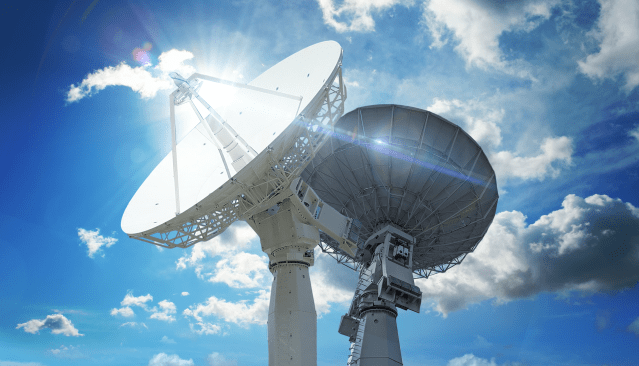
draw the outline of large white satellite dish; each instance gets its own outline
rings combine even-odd
[[[320,200],[311,188],[299,178],[304,168],[327,139],[335,123],[343,113],[346,92],[341,73],[342,48],[335,42],[329,41],[316,44],[298,52],[277,64],[248,84],[240,84],[196,73],[188,78],[175,74],[171,75],[178,89],[171,94],[172,152],[165,157],[140,187],[125,210],[122,220],[122,228],[130,237],[165,247],[188,247],[198,242],[209,240],[222,232],[236,220],[246,220],[259,236],[262,248],[269,258],[269,269],[274,274],[268,320],[269,365],[314,366],[317,362],[316,337],[317,320],[308,268],[314,264],[313,249],[320,241],[319,230],[332,237],[337,248],[353,255],[357,245],[349,239],[357,225]],[[189,103],[201,122],[180,143],[176,143],[174,107]],[[213,95],[234,94],[229,103],[217,103],[216,99],[205,98],[207,85],[200,81],[214,82]]]
[[[258,153],[243,169],[233,173],[230,163],[225,165],[218,148],[202,122],[177,145],[175,151],[168,154],[151,173],[132,198],[123,215],[121,224],[123,231],[133,237],[167,247],[186,247],[218,235],[234,221],[258,211],[271,194],[291,182],[286,176],[303,167],[320,141],[309,140],[306,135],[317,135],[314,139],[323,139],[319,129],[332,127],[330,123],[342,115],[345,90],[341,78],[342,49],[337,42],[327,41],[308,47],[287,58],[269,69],[247,85],[238,84],[199,74],[192,75],[189,80],[203,79],[216,82],[216,92],[227,90],[235,94],[231,102],[215,110],[226,123]],[[296,148],[301,154],[287,158],[287,154],[294,154]],[[180,97],[180,88],[171,97]],[[341,108],[341,113],[330,109]],[[177,185],[174,174],[177,169]]]

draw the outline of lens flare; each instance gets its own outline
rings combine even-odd
[[[152,46],[153,45],[149,42],[145,42],[142,48],[138,48],[136,47],[132,52],[133,59],[143,65],[145,65],[150,64],[150,60],[149,53],[147,53],[151,50]]]

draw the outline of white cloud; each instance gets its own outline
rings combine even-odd
[[[449,115],[455,117],[450,120],[460,120],[464,122],[463,129],[481,146],[485,149],[489,149],[494,148],[500,145],[502,140],[501,131],[497,124],[501,122],[505,113],[504,108],[497,110],[486,107],[485,103],[476,100],[472,100],[465,102],[455,99],[449,100],[434,98],[431,106],[426,108],[436,114]]]
[[[506,5],[498,2],[479,0],[431,0],[425,2],[423,19],[434,40],[431,47],[440,47],[447,43],[447,30],[451,32],[455,40],[459,42],[454,48],[466,61],[468,67],[475,66],[482,68],[489,66],[504,70],[508,67],[499,46],[499,37],[506,31],[522,31],[529,32],[550,17],[552,7],[558,2],[554,0],[537,0],[510,2]]]
[[[533,296],[540,292],[560,292],[566,294],[575,291],[587,294],[598,291],[620,290],[636,284],[639,279],[639,263],[636,259],[639,255],[639,215],[633,214],[634,206],[604,195],[594,195],[584,199],[574,195],[567,195],[562,204],[562,208],[541,217],[533,224],[527,225],[525,216],[520,212],[515,211],[499,213],[474,253],[468,255],[462,265],[451,268],[447,273],[416,281],[423,293],[424,304],[431,302],[434,309],[445,315],[451,312],[488,299],[496,299],[497,303]]]
[[[189,296],[189,292],[183,292],[182,291],[181,296]]]
[[[167,344],[174,344],[176,343],[175,340],[168,338],[165,334],[160,341],[161,342]]]
[[[629,133],[630,136],[636,138],[638,142],[639,140],[639,125],[636,125],[634,129],[630,130]]]
[[[57,358],[76,359],[83,358],[87,357],[79,351],[78,347],[72,345],[66,346],[62,345],[58,348],[51,349],[47,351]]]
[[[171,80],[154,77],[146,66],[132,67],[123,62],[116,66],[110,66],[93,72],[85,77],[79,85],[72,84],[67,94],[67,102],[73,103],[104,89],[108,86],[125,86],[140,94],[141,97],[146,99],[155,97],[158,91],[171,89],[175,87],[174,83]]]
[[[207,356],[207,361],[210,366],[238,366],[237,361],[233,360],[226,359],[224,356],[216,352],[215,352]]]
[[[315,247],[315,265],[310,268],[310,277],[315,306],[316,311],[319,317],[330,312],[333,304],[341,305],[346,311],[352,300],[357,280],[357,273],[339,264],[331,257],[328,254],[322,253],[320,247]]]
[[[185,65],[184,61],[189,60],[193,58],[193,53],[186,51],[173,49],[162,53],[158,58],[160,62],[155,68],[151,68],[149,64],[143,66],[131,67],[123,62],[116,66],[110,66],[93,72],[87,75],[79,85],[70,85],[66,98],[68,103],[76,102],[99,91],[104,89],[108,86],[125,86],[140,94],[141,97],[146,99],[155,97],[158,92],[162,90],[169,90],[175,88],[174,84],[167,74],[172,71],[176,71],[187,77],[196,70],[190,65]]]
[[[600,15],[597,23],[598,29],[592,33],[594,37],[600,41],[600,48],[598,52],[587,56],[585,61],[578,61],[579,69],[591,78],[601,79],[606,78],[612,78],[620,74],[625,75],[626,83],[624,88],[629,94],[639,83],[639,3],[635,0],[599,0],[601,7]]]
[[[130,292],[125,295],[125,296],[121,303],[122,306],[137,306],[146,309],[147,307],[146,303],[153,300],[153,297],[149,294],[142,296],[134,297]]]
[[[132,309],[131,308],[127,306],[128,307],[119,308],[121,309],[114,308],[111,310],[110,315],[115,316],[120,315],[124,317],[130,317],[134,316],[134,313]]]
[[[158,303],[158,304],[163,311],[169,313],[175,313],[176,311],[176,307],[174,303],[167,300],[163,300]]]
[[[220,333],[222,328],[219,325],[210,323],[202,322],[197,322],[196,325],[199,326],[199,329],[196,329],[196,326],[192,323],[189,324],[192,331],[201,335],[211,335]]]
[[[218,256],[228,257],[249,246],[251,241],[257,238],[257,234],[245,223],[241,222],[237,222],[232,225],[222,234],[209,241],[201,243],[193,246],[189,254],[187,253],[176,261],[176,269],[184,269],[188,267],[194,267],[201,270],[201,263],[207,256],[210,258]]]
[[[411,0],[344,0],[340,5],[336,5],[333,0],[317,0],[323,15],[324,23],[333,28],[340,33],[349,31],[358,32],[370,32],[375,30],[375,23],[372,17],[373,13],[380,13],[385,10],[389,9],[398,4],[409,6],[415,2]],[[343,21],[338,20],[342,17]]]
[[[466,355],[452,359],[448,362],[447,366],[498,366],[495,362],[494,358],[489,361],[489,360],[478,357],[471,354],[466,354]]]
[[[496,173],[498,182],[502,183],[511,178],[544,180],[547,176],[557,177],[560,172],[559,165],[569,165],[572,161],[573,148],[571,139],[567,137],[549,137],[543,140],[538,155],[532,156],[520,156],[516,153],[509,151],[498,151],[502,139],[500,125],[505,114],[504,109],[496,109],[487,107],[485,103],[478,100],[461,101],[456,99],[449,100],[434,98],[433,104],[426,109],[442,115],[453,121],[461,121],[461,127],[478,142],[488,157]]]
[[[638,317],[628,326],[627,330],[634,333],[637,335],[639,335],[639,317]]]
[[[186,253],[176,261],[176,269],[183,269],[193,267],[198,277],[214,283],[224,283],[233,288],[269,288],[266,279],[271,277],[268,273],[267,256],[248,253],[240,251],[250,246],[252,241],[257,238],[256,233],[246,223],[240,222],[232,225],[221,235],[209,241],[193,246],[190,253]],[[221,257],[218,261],[206,260]]]
[[[78,230],[78,235],[83,244],[87,245],[88,251],[88,257],[93,258],[95,253],[101,252],[101,248],[105,246],[107,248],[113,245],[117,242],[117,238],[105,237],[99,235],[99,229],[94,230],[96,231],[86,230],[80,227]],[[101,255],[104,257],[104,254]]]
[[[140,327],[144,327],[145,329],[149,329],[148,328],[145,323],[130,322],[126,322],[122,324],[121,323],[120,327],[126,327],[135,328],[139,326]]]
[[[193,66],[184,64],[184,62],[193,58],[194,56],[190,51],[173,49],[166,52],[164,52],[158,57],[159,63],[155,68],[167,74],[174,71],[180,73],[183,77],[187,77],[196,72]]]
[[[42,364],[37,362],[24,362],[6,361],[0,361],[0,366],[42,366]]]
[[[193,366],[195,365],[192,359],[186,360],[181,358],[176,354],[172,355],[168,355],[164,353],[160,353],[153,356],[149,361],[148,366]]]
[[[250,304],[246,299],[235,303],[231,302],[212,296],[203,304],[192,305],[183,311],[184,317],[192,317],[198,322],[203,322],[202,316],[214,316],[227,322],[234,323],[244,327],[250,324],[266,324],[270,297],[270,293],[261,289]]]
[[[150,317],[151,319],[155,319],[163,321],[172,322],[176,320],[174,316],[170,315],[176,313],[176,307],[174,303],[167,300],[163,300],[158,303],[161,309],[159,312],[156,308],[153,309],[153,313]]]
[[[62,334],[66,336],[84,336],[84,334],[80,334],[78,330],[73,325],[71,321],[61,314],[53,314],[47,316],[44,320],[34,319],[28,321],[28,322],[17,325],[16,329],[24,328],[25,332],[34,334],[39,333],[39,331],[45,328],[51,329],[51,334]]]
[[[270,277],[268,269],[268,258],[265,256],[261,256],[254,254],[244,252],[240,252],[229,258],[223,258],[217,262],[215,271],[209,279],[210,282],[220,282],[225,283],[229,286],[235,288],[244,288],[265,287],[265,277]]]
[[[118,309],[117,308],[113,308],[110,313],[112,316],[116,316],[131,317],[135,315],[133,309],[132,311],[131,306],[137,306],[142,308],[146,311],[152,311],[148,308],[146,303],[153,300],[153,297],[149,294],[142,296],[134,297],[130,291],[125,296],[121,302],[122,308]]]
[[[500,151],[495,153],[489,154],[489,159],[494,169],[499,180],[505,180],[510,178],[531,179],[543,180],[546,176],[557,177],[561,170],[556,165],[566,164],[569,165],[572,161],[573,148],[571,139],[565,136],[555,138],[551,137],[545,138],[540,147],[541,152],[535,156],[529,156],[525,157],[519,156],[509,151]]]
[[[159,320],[161,321],[172,322],[176,320],[175,317],[164,312],[155,312],[148,318]]]

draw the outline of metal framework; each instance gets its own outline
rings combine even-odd
[[[208,203],[206,199],[185,211],[180,217],[184,217],[180,222],[175,219],[167,222],[152,232],[130,235],[129,237],[167,248],[179,247],[186,248],[199,242],[208,241],[220,234],[234,222],[238,220],[245,220],[253,215],[270,207],[275,196],[289,187],[293,179],[297,178],[308,163],[329,137],[334,125],[344,112],[344,102],[347,96],[346,87],[342,79],[341,60],[329,78],[324,89],[319,93],[277,139],[288,139],[293,142],[279,151],[270,146],[249,163],[255,173],[259,172],[259,178],[255,179],[255,175],[238,173],[219,189],[229,193],[220,200]]]

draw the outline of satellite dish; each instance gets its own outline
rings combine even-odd
[[[274,275],[268,319],[269,365],[316,366],[316,315],[308,267],[314,264],[313,249],[320,241],[319,229],[336,241],[336,247],[354,255],[355,243],[347,238],[357,232],[357,225],[321,201],[310,187],[299,178],[304,168],[327,139],[335,123],[343,113],[346,94],[341,72],[342,48],[335,42],[329,41],[316,44],[298,52],[277,64],[248,84],[241,84],[197,73],[185,78],[176,73],[170,74],[177,88],[170,96],[172,150],[151,173],[128,204],[122,219],[122,228],[130,237],[168,248],[179,247],[186,248],[198,242],[210,240],[238,220],[246,220],[259,236],[262,249],[269,257],[269,269]],[[174,107],[190,104],[200,123],[178,144],[176,140]],[[207,86],[201,81],[212,81],[216,86],[211,95],[234,95],[227,104],[205,97]]]
[[[194,111],[203,120],[161,161],[136,192],[124,212],[121,223],[123,231],[131,237],[166,247],[187,247],[218,235],[233,222],[260,210],[273,192],[290,183],[288,176],[303,168],[313,150],[304,149],[304,144],[317,144],[322,141],[310,141],[305,134],[322,140],[325,136],[316,136],[322,128],[328,128],[343,112],[344,89],[341,78],[342,49],[337,42],[327,41],[306,48],[280,62],[246,85],[198,74],[193,75],[187,79],[177,74],[171,75],[179,89],[172,94],[172,107],[196,99],[208,103],[197,92],[202,79],[216,83],[214,92],[236,93],[230,103],[214,109],[205,119],[201,116],[211,110],[199,108]],[[246,148],[246,154],[239,161],[219,147],[207,126],[213,117],[217,117],[218,126],[224,124],[221,133],[233,135],[230,142]],[[307,155],[283,161],[295,148],[303,150]],[[327,102],[335,110],[330,110],[326,108]],[[238,162],[246,165],[236,164],[236,172],[232,165]],[[337,79],[339,86],[332,85]]]
[[[350,310],[342,319],[339,332],[348,336],[352,343],[349,365],[366,365],[373,360],[387,359],[389,364],[402,364],[396,325],[397,307],[418,312],[421,304],[421,292],[414,282],[414,277],[428,277],[434,273],[443,272],[462,261],[480,242],[494,218],[498,200],[495,173],[481,147],[461,128],[436,114],[416,108],[393,105],[377,105],[359,108],[344,115],[336,124],[331,139],[320,149],[301,175],[323,201],[344,215],[359,221],[359,245],[354,255],[344,250],[330,236],[322,235],[320,244],[323,250],[343,264],[360,271],[359,281]]]

